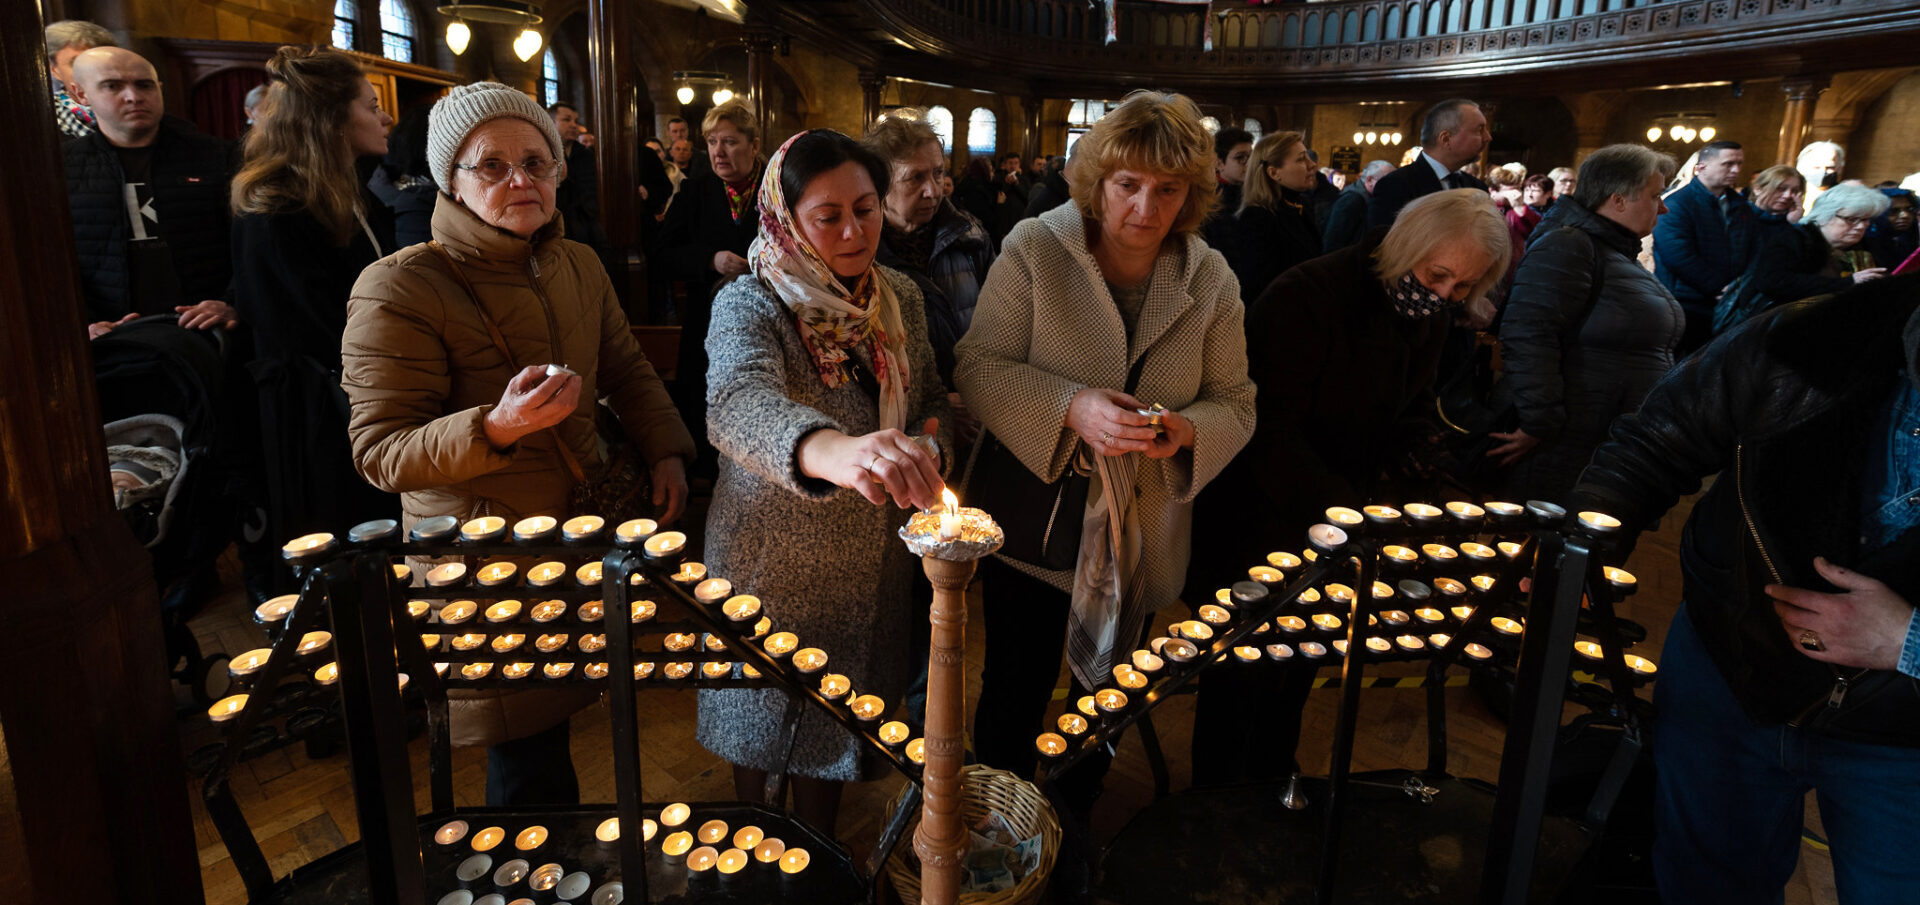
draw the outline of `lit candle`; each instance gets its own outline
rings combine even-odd
[[[1196,620],[1188,620],[1178,624],[1179,631],[1183,638],[1199,643],[1204,643],[1210,641],[1214,634],[1212,628],[1206,623]]]
[[[656,668],[656,664],[651,661],[642,661],[634,665],[634,676],[636,680],[644,680],[652,676]]]
[[[1428,636],[1428,641],[1435,649],[1443,649],[1450,643],[1451,635],[1444,633],[1436,633]]]
[[[1442,510],[1429,504],[1421,503],[1407,503],[1404,508],[1405,514],[1418,524],[1430,524],[1442,517]]]
[[[732,836],[732,843],[735,848],[746,851],[752,851],[765,837],[764,831],[756,825],[747,825],[738,829]]]
[[[696,832],[696,838],[702,843],[712,845],[720,842],[729,836],[730,826],[723,820],[713,819],[702,824]]]
[[[1406,612],[1397,610],[1389,610],[1379,613],[1380,619],[1392,626],[1403,626],[1410,622],[1410,618]]]
[[[693,838],[691,833],[684,831],[670,833],[663,841],[661,848],[662,852],[670,857],[678,857],[686,854],[693,846]]]
[[[1255,566],[1248,569],[1248,575],[1252,580],[1266,584],[1276,584],[1284,581],[1285,575],[1280,569],[1270,566]]]
[[[1465,542],[1459,545],[1459,551],[1471,559],[1478,561],[1488,561],[1494,559],[1498,555],[1494,549],[1486,545],[1475,542]]]
[[[1608,514],[1592,511],[1583,511],[1578,514],[1578,519],[1581,525],[1591,531],[1598,533],[1612,533],[1618,530],[1622,525],[1620,520]]]
[[[521,541],[532,541],[540,539],[544,536],[551,533],[557,525],[557,520],[552,517],[543,515],[524,518],[514,524],[512,533],[515,539]]]
[[[731,595],[732,587],[729,580],[721,577],[707,579],[697,584],[694,590],[695,598],[704,604],[712,604],[717,603]]]
[[[575,664],[570,662],[556,662],[546,664],[542,669],[543,675],[549,679],[560,679],[570,674]]]
[[[1470,578],[1470,583],[1481,592],[1490,591],[1498,581],[1493,575],[1482,575],[1475,575]]]
[[[1597,661],[1602,659],[1603,649],[1598,643],[1590,640],[1577,640],[1574,646],[1577,654],[1586,659]]]
[[[785,851],[785,846],[781,839],[773,837],[764,838],[754,849],[753,854],[755,860],[764,863],[772,863],[778,861]]]
[[[744,868],[748,862],[748,855],[739,848],[730,848],[720,854],[716,867],[719,873],[730,876],[736,874]]]
[[[1503,558],[1511,559],[1518,556],[1523,548],[1521,543],[1513,541],[1498,541],[1496,546],[1500,554]]]
[[[298,595],[290,594],[274,597],[256,607],[255,612],[256,621],[263,624],[281,621],[295,610],[298,600]]]
[[[313,674],[315,680],[319,685],[329,686],[337,682],[339,675],[339,670],[337,662],[333,662],[324,665],[315,670]]]
[[[1077,699],[1075,706],[1078,711],[1083,715],[1090,718],[1098,718],[1099,712],[1096,701],[1092,695],[1085,695]]]
[[[1300,616],[1288,615],[1279,617],[1275,621],[1276,626],[1284,633],[1295,633],[1305,630],[1307,623]]]
[[[1299,653],[1309,659],[1318,659],[1324,657],[1327,652],[1326,646],[1318,642],[1308,641],[1298,644]]]
[[[527,572],[527,583],[533,587],[546,587],[556,584],[566,576],[568,570],[564,564],[556,561],[539,563]]]
[[[904,750],[907,757],[913,764],[925,764],[925,738],[916,738],[909,742]]]
[[[851,690],[850,680],[845,676],[837,673],[824,675],[819,684],[821,695],[831,701],[836,701],[846,696]],[[771,646],[768,651],[772,652]]]
[[[1523,515],[1525,511],[1523,506],[1509,502],[1487,502],[1484,507],[1497,518],[1513,518]]]
[[[616,541],[623,546],[630,546],[642,542],[654,534],[658,529],[657,523],[650,519],[634,519],[623,522],[615,528]]]
[[[1321,602],[1322,596],[1317,589],[1307,588],[1302,591],[1297,600],[1298,604],[1305,605],[1315,604]]]
[[[1457,558],[1458,554],[1453,548],[1442,544],[1429,543],[1422,545],[1421,551],[1429,558],[1439,562],[1445,562]]]
[[[1124,710],[1128,703],[1128,698],[1126,694],[1114,689],[1102,689],[1094,695],[1096,705],[1102,713],[1113,714]]]
[[[683,662],[667,664],[663,671],[663,675],[670,680],[682,680],[691,674],[694,668],[693,663]]]
[[[1424,623],[1435,623],[1442,622],[1446,616],[1439,609],[1430,607],[1423,607],[1414,611],[1413,616]]]
[[[229,672],[235,676],[244,676],[253,674],[263,668],[270,658],[272,651],[268,648],[261,648],[248,651],[229,661]]]
[[[1364,520],[1361,513],[1347,507],[1336,506],[1326,509],[1324,514],[1329,522],[1344,528],[1360,525]]]
[[[1059,735],[1052,732],[1043,732],[1037,736],[1035,744],[1036,750],[1040,757],[1047,759],[1053,759],[1063,756],[1067,750],[1067,742]]]
[[[537,623],[546,623],[554,621],[564,615],[567,609],[567,605],[564,601],[556,600],[549,600],[536,604],[531,611],[531,617]]]
[[[950,541],[958,539],[961,533],[961,519],[957,498],[950,488],[943,488],[942,493],[942,506],[939,516],[939,538],[944,541]]]
[[[1247,645],[1239,645],[1232,649],[1233,654],[1238,661],[1244,663],[1257,662],[1261,656],[1261,652],[1259,648]],[[1145,686],[1144,677],[1140,685]]]
[[[522,859],[513,859],[502,864],[495,872],[493,876],[494,885],[498,888],[508,888],[518,883],[527,876],[530,870],[530,866],[528,862]]]
[[[798,874],[806,870],[810,863],[810,856],[804,848],[788,848],[781,857],[780,868],[783,873],[789,875]]]
[[[1339,629],[1342,625],[1342,620],[1336,615],[1329,613],[1321,613],[1312,615],[1312,622],[1321,629],[1330,631]]]
[[[463,580],[466,574],[467,568],[465,564],[460,562],[452,562],[439,565],[429,570],[426,580],[428,587],[444,587],[456,584]]]
[[[1349,648],[1348,642],[1344,639],[1334,639],[1331,644],[1332,648],[1343,657],[1347,655]]]
[[[876,695],[868,694],[862,694],[852,700],[849,705],[852,714],[858,719],[864,722],[870,722],[878,719],[884,714],[885,708],[883,700]]]
[[[792,653],[796,648],[798,643],[796,634],[790,632],[782,631],[770,635],[762,645],[768,654],[777,659]]]
[[[579,650],[585,653],[594,653],[606,648],[606,636],[602,634],[583,634],[580,638],[578,644]]]
[[[1653,675],[1657,670],[1656,665],[1649,659],[1636,655],[1629,654],[1624,656],[1625,664],[1636,673],[1643,675]]]
[[[504,518],[496,516],[484,516],[467,521],[461,526],[460,533],[463,540],[472,542],[485,540],[497,535],[504,531],[506,523]]]
[[[554,893],[557,899],[561,901],[572,901],[586,893],[592,882],[590,875],[583,871],[576,871],[564,876],[555,888]],[[476,902],[476,905],[487,905],[487,903]]]
[[[683,562],[680,567],[670,578],[674,582],[685,585],[695,584],[707,575],[707,568],[703,563],[695,562]]]
[[[546,827],[535,825],[527,828],[517,835],[515,841],[515,847],[522,851],[531,851],[543,845],[549,836]]]
[[[450,625],[458,625],[471,619],[478,611],[478,605],[472,600],[455,600],[442,607],[439,613],[440,623]]]
[[[466,664],[461,669],[462,676],[469,680],[477,680],[485,677],[491,672],[493,664],[489,662],[475,662]]]
[[[644,818],[642,822],[643,834],[643,842],[651,842],[655,837],[659,828],[659,824],[654,820],[650,818]]]
[[[732,664],[724,662],[707,662],[701,666],[703,675],[709,679],[721,679],[730,676],[732,672]]]
[[[1198,647],[1190,641],[1178,638],[1170,638],[1162,646],[1159,652],[1175,662],[1185,662],[1190,661],[1197,657],[1199,653]]]
[[[1076,739],[1085,734],[1089,729],[1090,725],[1086,718],[1076,713],[1062,713],[1056,722],[1057,728],[1064,738]]]
[[[1378,523],[1389,523],[1397,521],[1401,518],[1401,512],[1393,507],[1384,505],[1368,505],[1363,510],[1368,520]]]
[[[605,519],[599,516],[589,515],[584,515],[569,519],[562,526],[562,535],[564,540],[574,542],[583,541],[599,533],[605,527]]]
[[[1268,565],[1283,571],[1290,571],[1298,569],[1302,564],[1300,557],[1288,552],[1281,551],[1268,554],[1267,559]]]
[[[1637,584],[1637,578],[1632,573],[1617,567],[1607,566],[1602,569],[1606,580],[1616,588],[1631,589]]]
[[[603,662],[594,662],[586,665],[582,670],[585,677],[595,680],[603,679],[608,675],[609,669],[607,664]]]
[[[517,600],[502,600],[489,606],[485,612],[486,620],[490,623],[499,623],[511,621],[518,617],[522,608],[521,602]]]
[[[1510,618],[1504,617],[1493,617],[1489,622],[1495,630],[1505,635],[1519,635],[1522,630],[1522,624]]]
[[[1277,661],[1282,661],[1290,659],[1294,656],[1294,650],[1290,645],[1276,643],[1267,645],[1264,649],[1267,656],[1271,659]]]
[[[889,721],[879,728],[877,735],[884,744],[890,747],[896,747],[904,743],[910,738],[911,732],[907,725],[899,721]]]
[[[1330,524],[1317,524],[1308,529],[1308,538],[1311,545],[1321,551],[1331,553],[1348,543],[1348,534],[1343,530]]]
[[[1437,578],[1432,581],[1433,588],[1445,596],[1458,597],[1466,594],[1466,585],[1452,578]]]
[[[461,652],[473,650],[485,642],[487,636],[477,633],[466,633],[453,637],[450,643],[453,649]]]
[[[1147,676],[1127,664],[1120,664],[1114,667],[1113,674],[1115,683],[1124,689],[1136,691],[1144,688],[1150,683]]]
[[[635,600],[630,602],[630,623],[639,624],[649,621],[656,615],[657,607],[651,600]]]
[[[303,635],[296,649],[296,653],[302,655],[311,654],[324,649],[330,645],[332,636],[330,632],[324,631],[312,631]]]
[[[1164,666],[1164,660],[1159,656],[1147,650],[1137,650],[1131,653],[1131,661],[1133,666],[1142,673],[1149,675],[1159,672]]]
[[[1491,651],[1483,645],[1476,643],[1468,643],[1464,649],[1465,653],[1470,657],[1477,660],[1488,660],[1491,656]]]
[[[1445,503],[1445,507],[1448,512],[1455,520],[1465,522],[1476,522],[1486,516],[1486,510],[1482,507],[1469,502],[1459,501]]]
[[[1214,625],[1221,625],[1231,621],[1232,617],[1231,613],[1223,607],[1212,604],[1207,604],[1200,607],[1198,613],[1200,617],[1204,622]]]
[[[656,557],[663,557],[675,555],[683,552],[687,539],[684,533],[676,531],[658,532],[650,536],[645,540],[643,546],[647,554]]]
[[[1338,583],[1330,583],[1325,586],[1324,591],[1329,602],[1343,607],[1350,606],[1356,596],[1354,590],[1349,586]]]
[[[245,707],[249,699],[249,694],[241,693],[225,697],[211,706],[208,711],[210,719],[214,722],[225,722],[237,716]]]
[[[690,807],[684,803],[673,803],[664,807],[660,814],[659,821],[661,825],[669,828],[681,826],[688,820],[691,814]]]
[[[1400,545],[1388,545],[1382,548],[1381,552],[1396,563],[1412,563],[1417,560],[1418,554],[1410,548]]]
[[[818,672],[825,667],[828,661],[828,654],[817,648],[806,648],[793,653],[792,662],[795,669],[803,674],[810,674]]]
[[[583,587],[599,586],[602,582],[604,577],[604,567],[601,561],[593,561],[582,564],[574,572],[576,582]]]
[[[509,633],[496,636],[492,639],[492,648],[495,652],[506,653],[518,649],[524,642],[526,635],[517,633]]]
[[[703,845],[690,852],[687,856],[686,865],[689,870],[695,873],[703,873],[714,868],[718,860],[718,851],[711,846]]]
[[[1424,648],[1425,644],[1423,640],[1417,636],[1409,634],[1404,634],[1396,637],[1395,642],[1403,649],[1410,651],[1418,651]]]
[[[464,838],[469,828],[468,822],[456,819],[444,824],[435,832],[434,837],[436,843],[442,845],[450,845]]]
[[[294,560],[322,555],[335,547],[335,537],[331,534],[322,532],[300,536],[282,545],[283,557]]]
[[[497,825],[483,829],[474,835],[472,843],[473,849],[477,852],[487,852],[499,845],[505,839],[505,831]]]
[[[1377,636],[1367,637],[1364,645],[1370,650],[1377,652],[1383,653],[1391,651],[1392,645],[1386,638]]]
[[[527,662],[517,662],[504,665],[501,670],[503,676],[511,680],[525,678],[533,669],[535,664]]]
[[[722,611],[728,619],[736,623],[754,619],[760,612],[762,606],[758,597],[750,595],[737,595],[728,599],[722,606]]]

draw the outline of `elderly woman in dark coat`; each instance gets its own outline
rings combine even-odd
[[[1676,168],[1671,158],[1640,145],[1622,144],[1602,148],[1582,162],[1575,194],[1556,201],[1516,274],[1501,328],[1504,369],[1519,411],[1519,425],[1513,432],[1493,435],[1504,442],[1488,454],[1513,467],[1506,484],[1507,497],[1562,502],[1617,416],[1636,410],[1647,392],[1674,365],[1674,353],[1686,324],[1680,303],[1636,261],[1641,241],[1665,210],[1660,189]]]

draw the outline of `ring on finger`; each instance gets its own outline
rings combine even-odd
[[[870,476],[872,483],[879,484],[884,484],[883,480],[878,474],[876,469],[878,463],[882,457],[876,453],[872,458],[866,468]]]
[[[1799,635],[1797,640],[1800,646],[1809,651],[1822,652],[1827,649],[1818,633],[1812,630],[1804,630]]]
[[[1113,442],[1114,438],[1110,432],[1103,430],[1100,434],[1103,443],[1110,444]]]

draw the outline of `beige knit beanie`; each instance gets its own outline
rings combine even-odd
[[[452,194],[451,183],[456,154],[472,131],[486,121],[502,117],[518,117],[536,126],[546,138],[555,160],[565,160],[564,144],[552,119],[527,93],[497,82],[484,81],[454,87],[432,107],[429,114],[427,155],[431,174],[442,191]]]

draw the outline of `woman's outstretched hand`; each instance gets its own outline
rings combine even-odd
[[[801,473],[857,492],[876,505],[884,505],[889,497],[899,506],[928,509],[940,503],[940,492],[945,487],[936,457],[906,433],[890,429],[854,437],[833,429],[816,430],[802,440],[795,454]],[[924,431],[930,436],[938,431],[938,419],[928,419]]]

